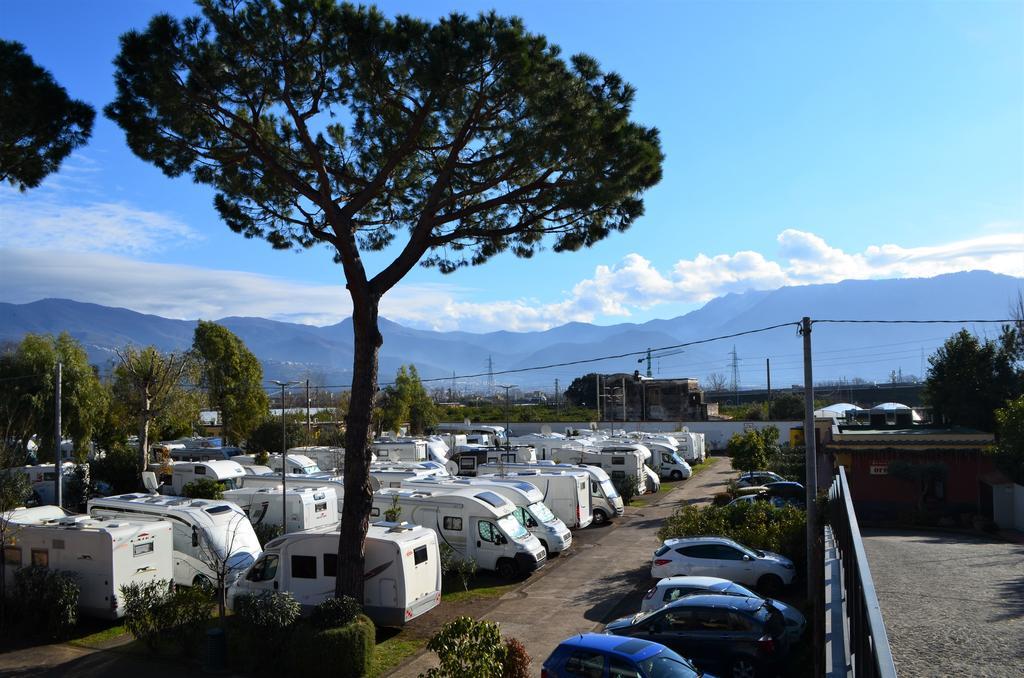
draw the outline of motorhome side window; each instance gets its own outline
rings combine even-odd
[[[323,577],[336,577],[337,567],[337,553],[323,553]]]
[[[260,558],[250,570],[246,578],[250,581],[269,581],[275,578],[279,560],[279,556],[271,554]]]
[[[473,457],[461,457],[459,461],[460,463],[460,469],[466,469],[471,470],[475,468],[476,459]]]
[[[376,507],[372,507],[374,508],[371,508],[371,516],[376,517],[380,515],[380,509]]]
[[[137,544],[133,546],[133,557],[137,557],[151,553],[154,551],[154,542],[147,542],[149,543]]]
[[[44,549],[31,549],[31,566],[37,567],[48,568],[48,550]]]
[[[317,577],[316,570],[316,556],[295,555],[291,555],[291,573],[293,578],[303,578],[314,579]]]
[[[202,466],[197,466],[192,470],[194,470],[194,474],[199,475],[205,475],[206,473],[206,468]]]
[[[5,565],[14,565],[20,567],[22,554],[20,547],[12,546],[6,546],[3,550],[3,561]]]
[[[327,509],[327,503],[325,502],[320,502],[315,504],[314,511],[319,512],[328,510]]]
[[[414,564],[417,565],[427,562],[428,558],[428,550],[426,546],[422,546],[414,549]]]
[[[620,480],[625,478],[625,472],[623,471],[612,471],[611,476],[611,478]]]
[[[492,542],[492,543],[497,541],[495,536],[496,528],[492,523],[485,521],[478,522],[478,529],[480,538],[485,541]]]
[[[612,465],[625,465],[625,457],[612,457],[611,462]]]
[[[463,527],[462,518],[447,516],[443,518],[443,529],[447,531],[462,531]]]

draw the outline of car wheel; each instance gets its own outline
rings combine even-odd
[[[608,516],[604,511],[600,509],[593,510],[593,525],[598,526],[603,525],[608,522]]]
[[[551,552],[546,541],[542,539],[540,540],[539,540],[546,553],[550,555],[552,553]]]
[[[678,470],[673,470],[670,474],[670,479],[673,481],[678,481],[682,479],[682,473]]]
[[[514,577],[517,573],[517,568],[514,562],[508,559],[500,559],[496,566],[496,571],[501,578],[510,579]]]
[[[757,668],[753,661],[745,657],[741,657],[733,661],[731,668],[731,674],[732,678],[756,678],[757,674]]]
[[[757,588],[764,593],[773,596],[778,594],[783,589],[783,582],[779,576],[772,574],[766,574],[759,578],[757,584]]]

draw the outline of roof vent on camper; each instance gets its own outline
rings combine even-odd
[[[500,507],[506,504],[507,502],[504,498],[493,492],[489,491],[484,491],[476,494],[475,496],[480,499],[495,507]]]
[[[398,522],[380,521],[372,524],[379,527],[387,528],[388,532],[391,533],[410,531],[416,527],[415,525],[406,521]]]

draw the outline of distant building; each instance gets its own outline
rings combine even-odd
[[[704,402],[704,393],[696,378],[656,379],[637,380],[633,374],[610,374],[601,376],[602,391],[601,398],[601,417],[605,421],[708,421],[708,404]]]

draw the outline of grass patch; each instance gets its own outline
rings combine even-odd
[[[378,630],[378,642],[376,646],[371,670],[368,674],[369,678],[375,678],[384,674],[398,666],[425,647],[426,640],[422,638],[413,638],[402,632],[381,640],[381,634]]]
[[[69,639],[68,644],[86,648],[96,648],[101,647],[114,640],[123,636],[129,636],[128,632],[123,624],[117,624],[106,628],[97,630],[70,640]]]
[[[462,589],[461,584],[456,584],[456,588],[450,591],[442,593],[442,601],[448,603],[457,603],[480,598],[496,598],[511,590],[518,585],[518,582],[514,582],[485,586],[476,586],[471,583],[469,591]]]
[[[691,464],[691,478],[698,473],[711,467],[713,462],[712,457],[706,457],[702,463],[698,464]]]

